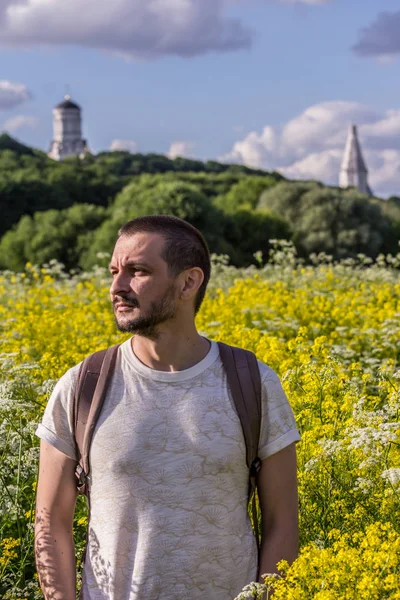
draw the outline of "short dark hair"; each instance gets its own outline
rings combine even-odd
[[[165,243],[162,253],[162,257],[167,264],[170,274],[175,277],[184,270],[194,267],[198,267],[203,271],[204,279],[198,291],[195,301],[195,313],[196,315],[204,299],[211,272],[210,253],[206,242],[199,230],[182,219],[167,215],[151,215],[136,218],[123,225],[118,232],[118,238],[122,236],[131,236],[137,233],[157,233],[163,236]]]

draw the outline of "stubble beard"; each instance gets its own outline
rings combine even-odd
[[[141,315],[135,318],[127,318],[123,321],[119,322],[115,310],[114,313],[114,318],[118,330],[124,333],[130,333],[154,340],[158,339],[159,335],[159,325],[173,319],[176,314],[175,287],[172,283],[162,297],[152,302],[146,314]]]

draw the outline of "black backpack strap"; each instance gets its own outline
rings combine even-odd
[[[232,398],[240,420],[246,445],[246,462],[249,469],[249,501],[251,505],[252,518],[258,549],[260,549],[261,537],[257,514],[257,504],[256,489],[257,475],[261,467],[261,461],[258,456],[258,448],[261,424],[261,400],[262,394],[261,379],[256,356],[251,352],[243,349],[230,346],[219,341],[218,343],[221,359],[227,375],[228,384],[231,392]]]
[[[89,455],[91,442],[96,423],[101,411],[109,382],[113,372],[119,345],[95,353],[84,359],[80,367],[74,399],[74,432],[78,456],[78,463],[76,468],[77,488],[79,493],[88,494],[87,481],[90,471]]]

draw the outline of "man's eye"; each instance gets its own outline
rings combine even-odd
[[[148,272],[140,268],[133,268],[132,271],[132,273],[136,275],[136,274],[141,275],[146,275],[147,273]]]
[[[145,270],[140,268],[135,268],[133,267],[129,269],[129,272],[134,275],[138,275],[143,276],[148,274],[149,273]],[[114,278],[117,274],[118,276],[118,271],[110,271],[110,275]]]

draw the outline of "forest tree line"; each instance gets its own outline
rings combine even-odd
[[[202,231],[213,253],[228,254],[233,265],[245,266],[254,262],[254,254],[261,250],[264,260],[268,259],[271,238],[292,240],[300,256],[306,258],[312,253],[326,252],[336,259],[356,256],[361,253],[374,258],[380,253],[395,254],[399,251],[400,227],[400,197],[386,199],[370,198],[354,189],[344,190],[314,182],[286,181],[279,173],[252,169],[239,165],[227,165],[212,161],[205,162],[183,158],[171,159],[164,155],[150,154],[131,154],[127,152],[103,152],[95,156],[87,155],[84,159],[72,158],[59,162],[49,159],[45,153],[29,148],[3,133],[0,137],[0,268],[21,271],[27,262],[42,264],[56,258],[68,269],[79,268],[87,270],[103,262],[112,249],[119,226],[134,217],[149,214],[171,214],[187,220]]]

